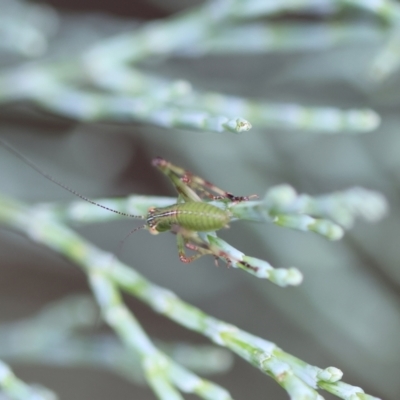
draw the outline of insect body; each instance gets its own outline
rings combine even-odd
[[[167,207],[150,209],[146,219],[146,222],[150,230],[156,233],[167,231],[171,229],[173,225],[177,225],[185,229],[192,231],[205,232],[218,230],[228,225],[230,218],[230,213],[210,204],[201,202],[187,202],[185,203],[177,204]]]
[[[167,207],[150,209],[146,219],[147,225],[151,233],[158,233],[170,230],[177,234],[177,242],[179,257],[182,262],[187,263],[191,262],[205,254],[212,254],[216,258],[220,257],[227,258],[222,254],[215,254],[199,236],[196,232],[206,232],[218,230],[227,227],[232,215],[228,208],[226,203],[235,203],[248,200],[256,196],[241,197],[224,191],[205,180],[181,168],[176,166],[158,156],[151,162],[169,178],[179,194],[178,203]],[[225,210],[208,203],[211,200],[219,200],[226,204]],[[198,253],[189,257],[185,255],[185,247]],[[204,201],[201,197],[207,197]]]
[[[204,232],[215,231],[227,227],[232,215],[228,208],[227,203],[235,203],[248,200],[254,196],[242,197],[233,195],[220,189],[209,182],[183,169],[168,162],[160,157],[155,158],[151,163],[169,178],[179,194],[177,203],[166,207],[150,209],[146,217],[121,212],[102,205],[80,194],[57,180],[42,170],[35,164],[6,142],[0,139],[1,145],[43,176],[49,180],[83,200],[107,210],[123,216],[146,220],[146,224],[134,229],[131,233],[139,229],[146,228],[153,234],[169,231],[174,232],[177,236],[177,242],[179,257],[182,262],[189,263],[205,254],[213,254],[216,258],[224,255],[216,255],[200,237],[196,232]],[[226,204],[224,210],[209,203],[210,200],[219,200]],[[187,258],[185,253],[185,247],[198,253]]]

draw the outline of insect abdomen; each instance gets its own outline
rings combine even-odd
[[[175,224],[189,230],[203,232],[217,230],[221,229],[229,223],[230,218],[229,213],[214,206],[206,203],[194,202],[185,202],[187,203],[178,204],[168,207],[157,209],[154,210],[153,218],[161,228],[159,231],[163,230],[168,226],[170,227]]]
[[[230,219],[229,214],[225,211],[212,205],[206,203],[189,202],[177,205],[177,215],[176,213],[177,224],[189,230],[198,231],[200,232],[218,230],[222,228],[228,224]]]

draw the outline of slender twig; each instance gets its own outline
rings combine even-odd
[[[143,358],[144,370],[151,386],[161,399],[166,392],[174,399],[182,398],[169,382],[177,384],[183,372],[180,367],[175,368],[168,358],[157,350],[133,316],[122,302],[118,288],[128,292],[142,300],[157,312],[188,328],[204,335],[215,343],[228,348],[265,373],[269,375],[288,392],[293,399],[305,398],[322,400],[321,396],[317,393],[316,388],[322,388],[347,400],[350,386],[353,390],[352,395],[371,400],[376,398],[363,394],[362,389],[340,383],[341,372],[333,367],[322,369],[311,366],[285,352],[273,343],[250,334],[232,325],[219,320],[184,302],[171,292],[151,283],[132,268],[125,265],[89,243],[71,230],[57,222],[40,214],[31,213],[30,209],[14,201],[0,198],[0,222],[23,233],[34,241],[50,247],[83,268],[88,275],[92,287],[105,319],[116,331],[125,344],[139,353]],[[198,393],[199,385],[195,383],[189,387],[180,386],[180,390],[186,390]],[[215,393],[212,389],[206,393]]]

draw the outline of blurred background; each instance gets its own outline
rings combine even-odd
[[[322,31],[311,31],[315,40],[326,34],[324,27],[334,23],[344,23],[338,40],[326,44],[251,51],[251,40],[243,44],[242,51],[192,49],[174,54],[160,54],[137,61],[138,70],[164,79],[189,81],[196,89],[275,103],[293,103],[305,106],[346,109],[371,109],[380,115],[381,125],[374,130],[360,134],[342,132],[326,135],[323,128],[305,129],[301,127],[260,126],[244,113],[239,114],[253,123],[253,130],[239,135],[167,128],[133,120],[86,120],[59,112],[29,98],[24,89],[38,84],[22,69],[55,61],[58,68],[86,54],[87,49],[113,36],[138,29],[155,20],[164,21],[185,10],[179,1],[76,1],[20,2],[0,0],[0,87],[5,89],[0,96],[0,135],[51,175],[89,198],[104,198],[139,194],[176,196],[172,186],[151,164],[151,159],[159,155],[237,195],[262,194],[274,184],[289,183],[300,193],[316,195],[358,186],[379,191],[386,196],[390,205],[390,216],[375,224],[359,221],[339,242],[331,242],[314,234],[294,231],[267,224],[236,222],[220,236],[246,254],[264,259],[277,267],[296,266],[304,273],[304,283],[298,287],[282,288],[239,271],[215,266],[212,257],[205,257],[187,266],[179,262],[175,237],[171,235],[150,236],[146,231],[135,232],[126,242],[120,258],[155,283],[173,290],[180,297],[210,314],[275,343],[288,352],[318,367],[335,366],[344,372],[344,381],[363,388],[367,393],[386,399],[397,399],[400,391],[400,315],[399,298],[400,268],[400,198],[399,73],[395,72],[381,80],[371,78],[371,64],[393,34],[387,22],[370,12],[350,6],[339,10],[307,8],[254,16],[255,23],[302,24],[312,30],[316,23]],[[47,304],[72,294],[90,293],[85,276],[77,267],[9,230],[0,229],[0,319],[5,324],[31,316]],[[58,368],[10,358],[5,359],[26,382],[39,382],[55,391],[64,399],[153,399],[154,395],[146,387],[134,385],[105,369],[71,365]],[[43,178],[0,147],[0,186],[3,194],[27,202],[71,201],[73,196]],[[229,389],[235,399],[287,399],[287,393],[273,381],[235,356],[232,371],[210,377]],[[128,304],[151,337],[168,342],[208,343],[205,339],[157,315],[134,299],[127,298]],[[122,238],[141,221],[127,220],[76,227],[79,232],[99,247],[115,253]],[[7,81],[10,71],[27,77],[25,82]],[[203,6],[202,1],[185,1],[185,9]],[[286,41],[295,43],[298,38],[294,36]]]

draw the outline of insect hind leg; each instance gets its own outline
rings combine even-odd
[[[178,167],[173,166],[172,172],[173,171],[179,176],[181,181],[187,186],[198,193],[199,196],[206,197],[212,200],[229,200],[230,202],[239,203],[237,202],[247,201],[253,198],[258,198],[258,195],[242,196],[236,196],[229,192],[223,190],[212,183],[198,176],[191,173],[191,172]]]
[[[196,260],[202,256],[207,254],[211,253],[205,249],[190,242],[189,241],[188,239],[183,236],[183,234],[178,232],[177,235],[177,243],[179,258],[181,262],[186,263],[190,263]],[[198,253],[191,256],[186,256],[185,249],[186,248],[197,252]]]
[[[160,169],[165,175],[169,177],[180,194],[192,201],[200,201],[193,198],[191,191],[193,191],[200,197],[206,197],[212,200],[221,200],[236,203],[259,197],[257,195],[243,196],[236,196],[216,186],[210,182],[198,176],[159,157],[153,160],[153,165]]]
[[[220,200],[225,201],[227,200],[231,202],[236,203],[249,200],[253,198],[258,198],[258,195],[242,196],[236,196],[231,193],[224,190],[216,186],[210,182],[198,176],[196,176],[188,172],[186,172],[184,176],[180,179],[185,183],[193,189],[202,194],[212,200]]]

